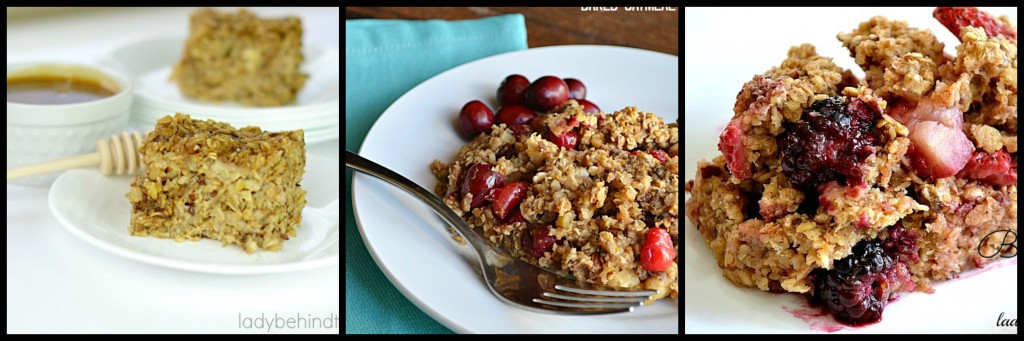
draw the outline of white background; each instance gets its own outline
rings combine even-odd
[[[809,9],[778,8],[734,9],[686,8],[684,12],[685,179],[693,179],[697,160],[710,159],[720,154],[717,149],[718,137],[733,114],[732,109],[741,86],[754,76],[780,64],[791,46],[807,43],[815,45],[819,55],[833,58],[840,67],[852,70],[859,78],[865,75],[836,38],[837,32],[851,32],[862,22],[876,15],[907,21],[911,27],[931,30],[946,46],[945,51],[952,55],[960,41],[931,16],[933,8],[831,8]],[[723,277],[703,239],[688,220],[686,224],[686,267],[684,279],[685,332],[750,333],[754,332],[795,333],[820,332],[822,328],[816,328],[786,312],[782,307],[798,307],[803,300],[793,295],[775,295],[735,286]],[[887,307],[882,322],[870,327],[841,331],[865,333],[882,332],[946,333],[967,332],[1016,333],[1016,328],[994,327],[1000,311],[1013,320],[1017,315],[1016,260],[1002,267],[970,278],[952,281],[939,285],[935,294],[914,293]],[[1016,23],[1016,8],[982,8],[992,14],[1009,16]]]
[[[277,275],[243,276],[223,276],[192,273],[166,269],[127,260],[100,250],[73,236],[52,218],[47,205],[47,189],[12,186],[7,186],[7,333],[64,333],[69,332],[264,333],[268,331],[239,328],[239,317],[259,318],[263,314],[271,319],[275,313],[288,317],[317,317],[340,316],[340,267]],[[152,37],[187,34],[190,8],[167,9],[109,9],[7,23],[7,62],[46,61],[93,62],[119,45]],[[265,16],[298,15],[303,19],[304,43],[315,42],[340,48],[340,9],[253,8],[254,13]],[[307,146],[308,153],[339,160],[340,139]],[[339,333],[339,326],[332,329],[291,329],[282,332]]]

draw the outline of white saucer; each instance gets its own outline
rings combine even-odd
[[[129,44],[116,49],[108,56],[101,60],[101,64],[118,70],[132,77],[136,85],[132,112],[131,123],[141,128],[151,128],[160,117],[177,112],[189,114],[196,118],[212,119],[229,123],[238,128],[251,125],[274,131],[304,129],[307,144],[336,138],[340,136],[340,55],[338,49],[307,43],[303,48],[304,62],[300,69],[310,75],[303,89],[299,92],[295,103],[279,107],[246,107],[232,102],[216,103],[202,102],[183,97],[176,84],[169,80],[172,67],[180,58],[184,45],[185,37],[165,37],[145,40]]]
[[[250,255],[236,245],[222,246],[221,242],[207,239],[196,242],[176,242],[172,239],[130,236],[128,232],[131,206],[125,197],[131,180],[129,176],[102,176],[98,170],[75,169],[65,172],[52,185],[48,198],[50,209],[56,219],[74,235],[101,249],[123,257],[146,263],[188,271],[225,274],[257,274],[287,272],[338,265],[340,256],[340,228],[338,212],[340,186],[339,181],[340,163],[312,155],[307,155],[306,172],[301,183],[307,191],[307,206],[303,211],[302,225],[297,229],[298,236],[284,243],[282,249],[276,252],[260,251]]]

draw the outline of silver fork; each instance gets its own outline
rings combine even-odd
[[[592,284],[585,283],[581,284],[574,279],[558,275],[512,257],[504,250],[492,247],[456,213],[449,208],[442,200],[410,180],[378,164],[346,150],[346,166],[383,180],[402,189],[425,202],[446,222],[457,229],[458,233],[469,242],[470,248],[477,254],[485,281],[491,292],[502,301],[527,310],[538,312],[564,314],[603,314],[633,311],[635,307],[643,306],[657,292],[652,290],[634,291],[618,291]]]

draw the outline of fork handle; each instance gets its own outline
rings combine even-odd
[[[449,224],[454,227],[471,245],[476,250],[487,250],[489,246],[483,239],[473,232],[470,226],[456,213],[449,208],[442,200],[409,179],[389,169],[356,154],[346,150],[346,166],[358,171],[375,177],[402,189],[423,201],[429,206]]]

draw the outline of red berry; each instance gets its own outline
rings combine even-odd
[[[548,226],[536,225],[525,230],[521,239],[524,250],[529,254],[536,259],[542,258],[546,252],[551,250],[555,242],[555,238],[549,235],[550,227]]]
[[[563,79],[568,87],[569,91],[569,95],[571,99],[581,100],[586,98],[586,88],[584,84],[580,81],[576,79],[570,78]]]
[[[510,128],[519,125],[529,124],[532,119],[536,117],[536,113],[531,109],[522,105],[506,105],[499,109],[496,115],[496,123],[501,124],[505,124]]]
[[[505,78],[500,85],[497,91],[497,99],[500,106],[513,105],[520,105],[525,103],[525,93],[526,89],[530,84],[529,80],[525,77],[516,73]]]
[[[577,102],[583,107],[583,111],[586,113],[591,114],[597,114],[601,112],[601,109],[590,101],[583,99],[578,99]]]
[[[664,228],[649,228],[646,234],[646,238],[641,248],[640,261],[642,267],[648,271],[653,272],[663,271],[671,265],[676,256],[676,252],[669,234]]]
[[[530,129],[535,132],[541,132],[545,129],[546,125],[544,120],[539,117],[536,118],[530,121],[529,126]]]
[[[513,210],[513,208],[517,208],[526,195],[530,184],[526,182],[512,182],[501,187],[493,191],[492,208],[496,216],[500,219],[505,220]]]
[[[667,153],[668,152],[666,152],[662,150],[647,150],[646,152],[653,156],[656,159],[663,163],[667,162],[667,161],[669,157]]]
[[[522,216],[521,211],[518,205],[514,206],[512,210],[508,213],[508,219],[505,221],[510,224],[520,222],[526,222],[525,218]]]
[[[568,86],[562,79],[552,76],[545,76],[536,80],[527,88],[525,97],[526,105],[537,111],[543,112],[547,112],[569,99],[569,91]]]
[[[975,152],[964,167],[957,175],[962,178],[975,179],[989,184],[998,186],[1013,185],[1017,184],[1017,169],[1016,164],[1012,162],[1009,154],[1003,150],[992,153],[988,153],[980,151]]]
[[[916,233],[906,229],[901,220],[894,225],[889,227],[889,237],[881,244],[888,254],[900,261],[908,264],[919,259],[918,251],[916,241],[918,237]]]
[[[932,15],[959,39],[961,34],[961,28],[967,26],[977,27],[985,30],[988,36],[996,36],[1001,34],[1012,40],[1016,41],[1016,31],[1010,27],[1008,27],[1001,21],[985,12],[973,7],[937,7]]]
[[[578,116],[573,115],[566,119],[566,125],[569,127],[574,128],[580,126],[580,123],[577,117]]]
[[[480,101],[474,100],[464,105],[461,110],[458,119],[459,128],[466,137],[472,138],[490,129],[494,122],[494,115],[490,108]]]
[[[471,204],[471,208],[481,207],[485,204],[488,196],[493,189],[502,186],[505,180],[503,176],[496,172],[492,171],[492,165],[485,163],[479,163],[473,165],[466,169],[460,188],[460,192],[463,197],[467,194],[472,194]]]
[[[531,133],[533,131],[530,125],[525,124],[523,125],[514,125],[510,127],[514,135],[527,135]]]
[[[732,175],[739,179],[749,179],[752,175],[751,166],[747,158],[743,136],[743,132],[739,125],[738,119],[733,119],[727,126],[721,135],[718,147],[725,157],[727,166]]]
[[[578,135],[575,131],[570,129],[561,134],[556,136],[553,132],[549,130],[544,134],[544,138],[567,150],[572,150],[576,145],[578,141]]]
[[[669,158],[667,152],[666,152],[662,150],[654,149],[655,150],[632,151],[634,152],[630,152],[635,155],[639,152],[643,152],[648,154],[655,158],[656,159],[661,163],[665,163],[668,159]]]

